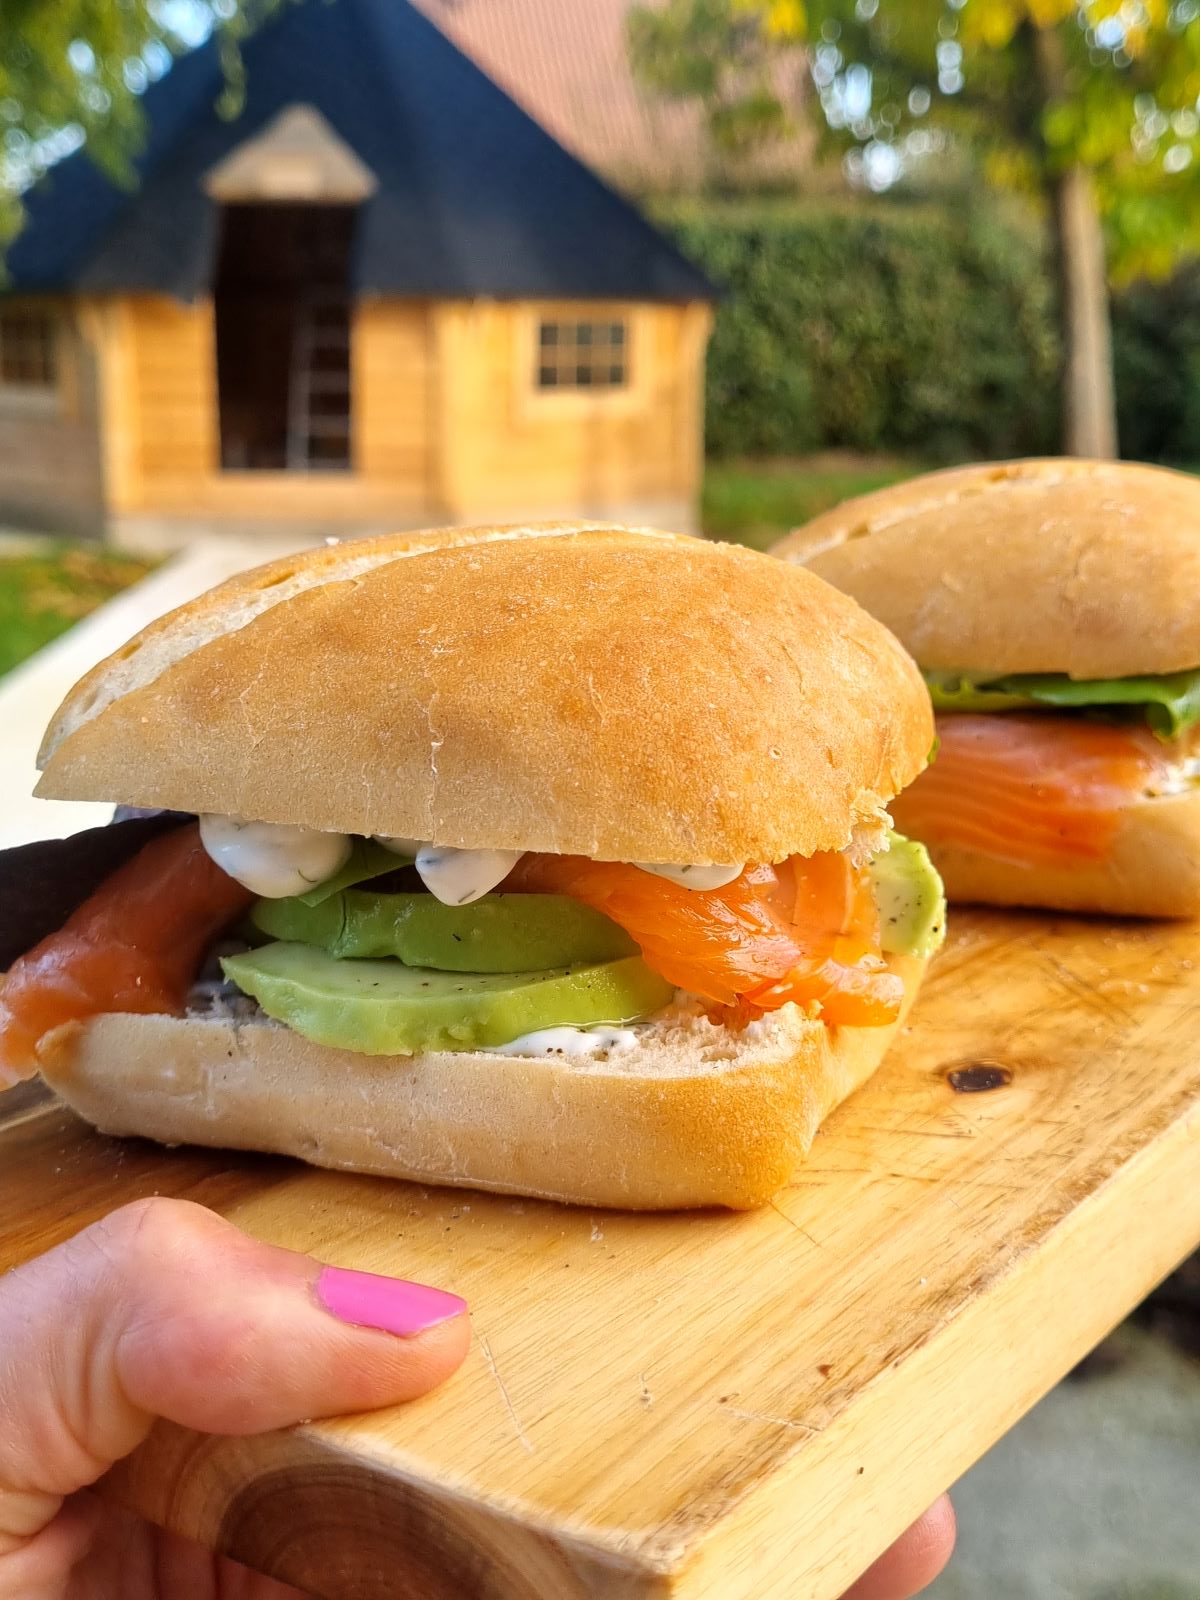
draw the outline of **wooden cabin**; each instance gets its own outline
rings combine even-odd
[[[119,537],[126,544],[168,545],[213,528],[273,528],[313,536],[495,518],[591,514],[682,528],[693,525],[702,465],[703,366],[713,293],[705,277],[634,209],[577,162],[404,0],[303,0],[287,5],[245,46],[245,106],[232,121],[217,109],[224,81],[215,40],[184,57],[145,96],[148,133],[136,190],[115,188],[81,152],[54,168],[28,197],[28,224],[10,249],[0,303],[0,523]]]

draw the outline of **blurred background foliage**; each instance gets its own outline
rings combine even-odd
[[[1196,468],[1200,463],[1200,269],[1189,264],[1166,283],[1139,282],[1124,292],[1116,301],[1114,321],[1114,351],[1121,440],[1125,456]]]
[[[1053,291],[1038,231],[981,206],[955,207],[878,202],[870,206],[734,202],[660,207],[682,245],[727,291],[718,312],[708,360],[707,445],[713,456],[781,455],[828,449],[919,453],[932,461],[1053,451],[1059,430],[1056,384],[1059,350]]]
[[[656,216],[727,290],[718,310],[708,363],[707,448],[713,458],[792,455],[826,450],[917,454],[929,462],[1056,452],[1061,434],[1058,375],[1061,343],[1054,272],[1038,221],[1018,206],[999,207],[964,192],[956,205],[881,199],[869,202],[697,199],[658,204]],[[1188,468],[1200,465],[1200,266],[1186,262],[1167,280],[1139,279],[1115,291],[1112,303],[1114,374],[1122,454]]]
[[[658,95],[696,102],[713,155],[707,180],[687,193],[639,195],[724,290],[708,360],[706,530],[761,541],[846,495],[929,465],[968,457],[1117,449],[1129,457],[1200,466],[1200,0],[631,0],[625,33],[634,74]],[[219,29],[227,65],[226,109],[236,110],[241,90],[240,42],[280,0],[0,0],[0,241],[19,224],[20,190],[54,160],[84,142],[91,158],[121,181],[131,182],[142,133],[140,93],[182,51]],[[756,155],[802,128],[792,169],[756,164]],[[1091,406],[1090,429],[1071,425],[1081,392]],[[1074,204],[1062,203],[1072,173]]]
[[[15,235],[21,220],[20,193],[55,161],[85,144],[90,157],[117,182],[131,185],[143,134],[140,94],[167,71],[175,55],[201,42],[214,28],[219,29],[227,76],[225,110],[235,113],[241,98],[241,42],[282,0],[69,0],[0,0],[0,247]]]
[[[743,155],[803,115],[815,121],[825,146],[843,151],[846,174],[862,187],[879,192],[950,162],[970,171],[976,183],[1027,195],[1043,216],[1059,284],[1061,444],[1072,454],[1115,455],[1117,436],[1108,281],[1165,275],[1200,246],[1200,5],[1198,0],[661,0],[633,8],[628,29],[631,58],[643,81],[658,92],[702,104],[713,146]],[[799,40],[809,49],[812,93],[782,96],[773,63]]]

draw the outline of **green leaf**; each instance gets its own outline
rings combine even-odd
[[[372,839],[357,837],[353,841],[352,853],[346,864],[337,874],[296,898],[309,907],[319,905],[333,895],[357,884],[413,864],[412,858],[400,855]]]
[[[1163,739],[1176,738],[1200,722],[1200,669],[1175,674],[1136,676],[1106,680],[1075,680],[1064,674],[1015,675],[991,679],[975,679],[963,673],[925,673],[935,709],[950,711],[998,711],[1047,705],[1065,709],[1108,711],[1129,709],[1140,711],[1146,724]]]
[[[1027,708],[1036,703],[1030,695],[1017,692],[1010,692],[993,683],[981,685],[963,674],[926,672],[924,676],[935,710],[955,712],[998,711]]]
[[[1091,175],[1116,282],[1167,275],[1179,261],[1200,251],[1200,127],[1194,126],[1200,77],[1200,17],[1167,0],[1126,5],[1117,0],[944,0],[684,0],[645,0],[631,11],[628,34],[635,74],[655,91],[697,103],[715,154],[744,161],[806,115],[815,123],[822,148],[857,156],[874,141],[903,150],[910,132],[937,133],[942,155],[911,161],[901,186],[934,186],[946,171],[984,172],[994,185],[1047,198],[1053,176],[1080,165]],[[862,113],[847,118],[845,89],[850,72],[865,75],[871,91]],[[1120,14],[1123,45],[1106,49],[1096,45],[1096,22]],[[811,71],[793,71],[787,55],[807,44]],[[936,62],[944,46],[955,52],[953,71],[940,73]]]
[[[1199,670],[1169,675],[1132,677],[1114,680],[1078,681],[1054,675],[1019,679],[1033,698],[1040,702],[1064,708],[1115,707],[1135,707],[1143,710],[1147,724],[1165,739],[1178,737],[1200,721],[1200,674]]]
[[[132,189],[137,184],[136,159],[143,152],[146,128],[140,93],[167,60],[186,49],[185,39],[172,25],[172,8],[149,0],[0,0],[0,253],[10,243],[24,221],[21,192],[62,155],[64,131],[83,136],[88,157],[113,183]],[[235,108],[242,75],[241,43],[285,0],[232,0],[231,4],[192,0],[193,22],[210,13],[228,80],[221,100],[226,111]]]

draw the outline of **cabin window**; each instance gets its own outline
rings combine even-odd
[[[58,375],[57,346],[55,318],[48,312],[28,309],[0,308],[0,383],[6,387],[50,391],[56,387]]]
[[[352,464],[351,350],[352,304],[350,285],[351,250],[358,207],[350,204],[234,203],[223,206],[215,291],[215,307],[221,462],[224,470],[347,470]]]
[[[536,387],[540,390],[612,389],[625,387],[628,381],[628,327],[624,320],[541,319],[538,329]]]

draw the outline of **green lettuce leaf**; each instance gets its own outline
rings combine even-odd
[[[1177,738],[1200,721],[1200,669],[1161,676],[1141,676],[1107,680],[1075,680],[1064,674],[1031,674],[979,679],[963,673],[929,672],[925,675],[935,709],[947,711],[998,711],[1044,706],[1086,710],[1139,713],[1148,726],[1163,739]]]
[[[981,684],[962,674],[946,672],[924,672],[924,676],[935,710],[964,712],[983,711],[1000,711],[1025,708],[1038,704],[1032,697],[1020,693],[1008,692],[998,686],[1002,683],[1010,684],[1018,680],[1009,679]]]
[[[342,890],[413,864],[412,858],[402,856],[371,839],[355,836],[350,858],[340,871],[324,882],[296,898],[309,907],[318,905]]]

